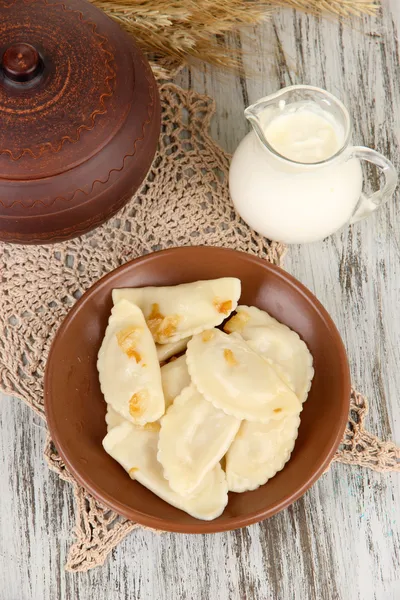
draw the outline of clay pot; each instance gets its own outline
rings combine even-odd
[[[106,221],[124,205],[138,188],[146,175],[155,153],[160,130],[160,108],[158,90],[148,62],[129,36],[101,11],[84,0],[64,0],[60,2],[45,0],[7,0],[0,3],[0,240],[18,243],[43,243],[64,240],[80,235]]]

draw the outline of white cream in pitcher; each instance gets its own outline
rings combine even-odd
[[[397,179],[392,165],[381,155],[370,149],[349,147],[351,126],[350,118],[344,106],[335,98],[323,90],[307,86],[292,86],[258,102],[246,110],[245,114],[254,128],[242,141],[232,159],[229,178],[230,193],[237,212],[253,229],[271,239],[287,243],[300,243],[320,240],[333,233],[349,222],[354,222],[376,209],[393,191]],[[383,189],[369,198],[361,197],[363,179],[360,158],[365,158],[382,168],[386,176],[386,183]]]
[[[265,136],[270,145],[282,156],[292,161],[302,163],[314,163],[329,159],[339,151],[344,142],[343,133],[329,116],[325,114],[318,114],[307,108],[277,116],[264,128]]]

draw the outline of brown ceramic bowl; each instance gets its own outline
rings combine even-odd
[[[101,279],[77,302],[58,331],[49,355],[45,380],[45,407],[51,435],[61,456],[78,481],[100,501],[122,515],[143,525],[163,530],[186,533],[209,533],[235,529],[268,518],[297,500],[324,472],[340,442],[348,416],[350,392],[349,368],[343,344],[334,323],[317,299],[301,284],[283,270],[254,256],[226,249],[207,247],[187,247],[167,250],[145,256],[122,266]],[[222,516],[212,521],[200,521],[166,503],[135,481],[103,450],[102,440],[106,433],[105,415],[106,407],[99,385],[96,360],[112,305],[111,292],[114,287],[157,285],[168,285],[234,275],[242,280],[241,303],[260,307],[296,331],[307,344],[314,357],[315,375],[310,393],[303,409],[299,434],[292,457],[283,470],[266,484],[255,491],[230,495],[228,504]]]

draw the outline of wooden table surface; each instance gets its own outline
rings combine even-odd
[[[159,535],[143,530],[134,531],[113,553],[104,566],[87,573],[73,574],[63,572],[74,523],[73,499],[70,487],[47,470],[42,454],[45,437],[43,425],[27,407],[12,398],[5,398],[0,404],[0,600],[185,600],[259,599],[264,600],[400,600],[400,476],[336,464],[305,496],[288,509],[265,522],[234,532],[207,536]],[[242,38],[247,77],[218,75],[210,69],[185,71],[179,82],[215,97],[218,106],[212,134],[227,149],[232,152],[247,130],[243,115],[244,106],[288,83],[304,83],[322,86],[343,100],[354,118],[354,141],[383,151],[399,168],[400,110],[400,59],[399,55],[400,1],[385,0],[381,17],[366,18],[346,26],[283,9],[270,21]],[[375,216],[318,244],[290,247],[284,266],[315,293],[335,320],[347,347],[354,385],[369,397],[371,408],[367,425],[373,432],[400,444],[400,223],[397,196]]]

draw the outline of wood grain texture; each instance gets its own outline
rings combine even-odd
[[[382,475],[362,469],[336,465],[297,503],[269,520],[239,531],[209,536],[159,535],[138,529],[115,550],[105,566],[88,573],[72,574],[63,571],[74,522],[72,491],[46,468],[42,455],[45,433],[42,423],[26,406],[7,397],[0,404],[0,472],[2,483],[0,498],[0,600],[177,600],[398,600],[400,596],[400,475]],[[358,21],[346,26],[283,10],[269,23],[241,37],[246,77],[217,74],[209,69],[184,71],[179,82],[215,97],[218,110],[213,125],[213,136],[231,152],[248,129],[243,118],[243,106],[291,82],[323,86],[346,102],[355,121],[354,141],[379,149],[400,166],[400,62],[398,40],[400,29],[400,6],[397,0],[385,1],[381,18]],[[373,432],[400,443],[400,319],[397,312],[400,305],[400,227],[397,198],[370,219],[317,244],[290,247],[285,267],[316,293],[338,325],[349,354],[354,384],[370,398],[371,408],[368,426]],[[371,176],[372,188],[378,182]]]

